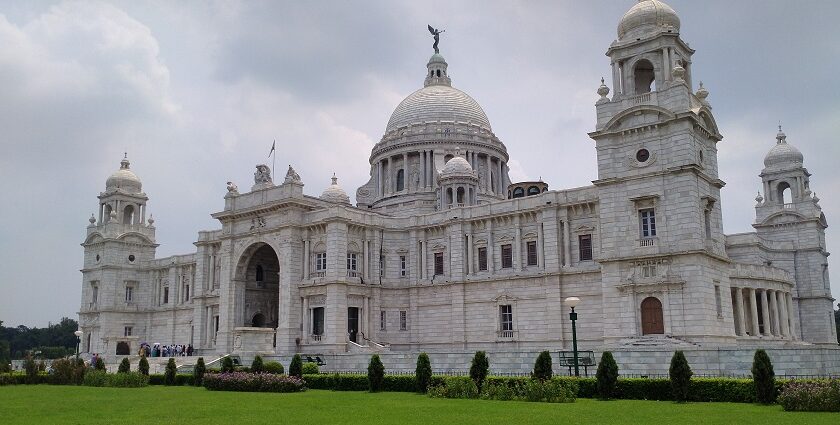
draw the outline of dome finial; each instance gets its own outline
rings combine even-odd
[[[129,169],[130,167],[130,163],[128,159],[127,158],[127,152],[124,152],[124,157],[121,161],[120,165],[120,169]]]
[[[786,134],[783,132],[781,123],[779,122],[778,128],[779,130],[776,136],[777,142],[779,144],[786,143]]]
[[[337,185],[337,178],[335,173],[333,173],[333,175],[331,179],[332,183],[332,185]]]

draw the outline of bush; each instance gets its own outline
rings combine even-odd
[[[141,356],[140,361],[139,359],[138,369],[139,373],[140,373],[147,376],[149,375],[149,365],[148,361],[145,356]]]
[[[302,362],[301,358],[299,354],[295,354],[292,358],[289,368],[289,376],[295,376],[299,378],[303,375],[302,366]]]
[[[489,373],[489,362],[485,352],[483,351],[477,351],[474,356],[471,362],[470,372],[470,377],[475,383],[479,391],[480,391],[484,381]]]
[[[222,359],[221,363],[220,372],[223,373],[229,373],[233,372],[235,367],[233,361],[233,359],[229,356],[227,356]]]
[[[138,372],[125,372],[114,374],[109,374],[103,371],[95,370],[85,374],[83,385],[94,387],[107,387],[130,388],[136,388],[148,386],[149,377]]]
[[[368,374],[369,388],[370,392],[378,392],[382,390],[384,375],[384,367],[377,353],[371,357],[368,367]]]
[[[191,386],[195,384],[195,380],[194,375],[190,374],[176,374],[175,377],[175,386]],[[149,385],[166,385],[166,374],[149,374]]]
[[[317,364],[313,362],[307,362],[302,364],[302,374],[307,375],[319,374],[319,368]]]
[[[618,367],[610,351],[605,351],[602,356],[597,368],[596,378],[597,386],[597,392],[600,399],[606,400],[612,398],[616,385],[618,377]]]
[[[11,366],[8,360],[6,360],[0,359],[0,373],[9,373],[12,371]]]
[[[28,354],[24,361],[24,367],[28,383],[32,383],[32,384],[36,383],[38,372],[37,365],[33,358]]]
[[[251,373],[262,373],[264,369],[263,368],[264,364],[262,359],[261,356],[257,355],[254,359],[251,365],[250,370]]]
[[[542,351],[538,356],[535,363],[534,369],[532,373],[532,377],[541,381],[551,380],[553,374],[552,367],[552,359],[550,353],[547,351]]]
[[[177,369],[174,358],[170,358],[166,366],[164,377],[164,384],[168,386],[172,386],[176,384],[176,377],[175,379]]]
[[[691,377],[693,373],[682,351],[677,350],[674,354],[672,358],[669,370],[669,374],[672,390],[674,400],[678,402],[684,402],[688,400]]]
[[[84,362],[80,359],[78,363],[75,359],[72,360],[64,359],[53,360],[51,367],[52,371],[50,383],[56,385],[80,385],[83,381],[85,373],[85,369]]]
[[[206,368],[205,363],[203,357],[199,357],[193,370],[193,385],[197,386],[201,386],[203,383],[203,379],[206,372]]]
[[[775,380],[775,376],[772,364],[770,359],[764,349],[758,349],[755,353],[751,371],[755,387],[756,399],[759,403],[766,404],[771,404],[775,401],[776,395]]]
[[[101,357],[97,356],[93,366],[95,370],[106,372],[106,367],[104,362]]]
[[[282,364],[274,361],[271,361],[264,364],[263,369],[264,373],[278,374],[276,375],[284,374],[284,368]]]
[[[44,361],[42,360],[38,362],[38,370],[39,372],[43,372],[46,371],[46,365]]]
[[[120,364],[118,369],[118,373],[126,373],[130,372],[130,362],[128,358],[123,358],[123,359]]]
[[[421,393],[427,393],[432,374],[432,371],[429,357],[425,352],[421,352],[418,357],[416,365],[415,377],[417,390]]]
[[[429,396],[433,398],[445,398],[468,399],[478,398],[480,392],[474,379],[463,377],[447,377],[442,384],[430,387],[428,391]]]
[[[840,380],[836,379],[830,380],[791,381],[784,386],[777,399],[785,411],[815,411],[840,412]]]
[[[293,376],[285,376],[262,373],[254,373],[235,372],[231,373],[209,374],[204,377],[204,387],[212,391],[235,391],[258,392],[271,392],[284,393],[306,391],[306,384],[304,380]]]

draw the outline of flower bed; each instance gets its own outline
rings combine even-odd
[[[814,380],[792,381],[785,385],[777,398],[777,402],[783,406],[784,410],[789,411],[817,411],[840,412],[840,380],[836,379],[830,380]]]
[[[208,390],[217,391],[271,392],[285,393],[306,391],[306,382],[298,377],[261,373],[230,372],[232,373],[206,374],[204,377],[204,385]]]

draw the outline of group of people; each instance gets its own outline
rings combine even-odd
[[[186,345],[178,344],[162,345],[158,343],[151,345],[147,343],[141,343],[138,355],[149,357],[169,357],[192,356],[194,351],[193,347],[190,343]]]

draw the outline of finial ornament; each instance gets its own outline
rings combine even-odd
[[[786,134],[783,132],[782,127],[780,121],[778,127],[779,130],[776,137],[779,144],[786,143]]]
[[[430,25],[428,25],[428,29],[431,34],[433,35],[434,39],[433,48],[435,52],[435,54],[439,54],[439,50],[438,46],[441,32],[442,33],[446,31],[434,28]]]
[[[333,175],[331,179],[332,183],[332,185],[337,185],[337,178],[335,173],[333,173]]]
[[[91,213],[91,215],[88,221],[89,221],[90,225],[93,226],[95,224],[96,220],[93,213]]]
[[[601,97],[598,102],[601,103],[608,101],[607,96],[609,94],[610,90],[605,84],[604,79],[605,78],[601,77],[601,84],[598,89],[597,92]]]
[[[758,193],[755,199],[755,201],[759,204],[763,203],[764,199],[759,190]]]

